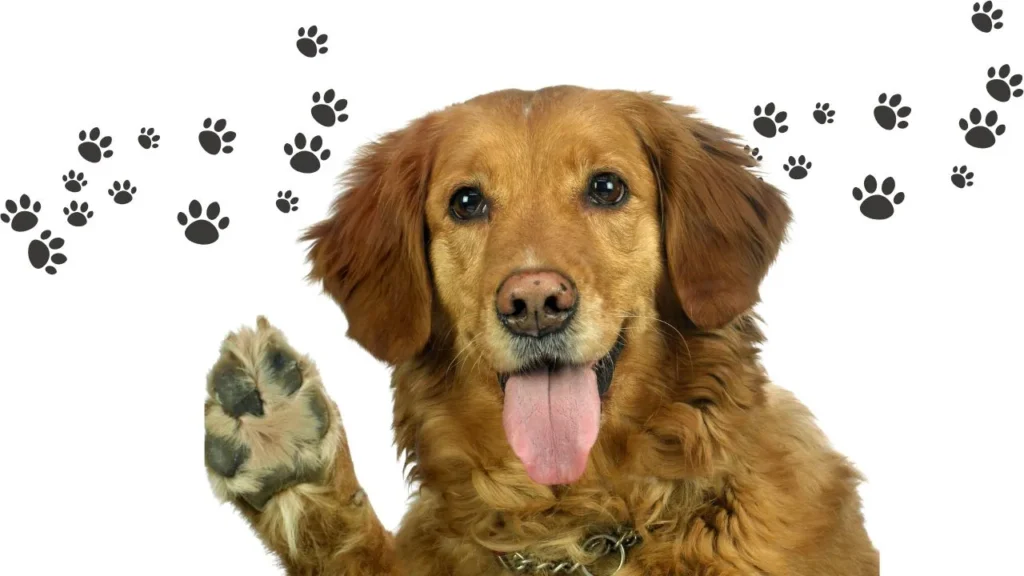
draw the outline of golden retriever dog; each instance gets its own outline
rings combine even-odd
[[[311,275],[343,309],[351,339],[393,368],[394,438],[417,490],[400,528],[393,534],[381,525],[355,475],[337,405],[327,397],[315,365],[264,318],[228,336],[207,381],[205,460],[214,492],[237,507],[291,575],[498,576],[516,574],[571,574],[577,576],[755,575],[770,576],[878,575],[880,559],[865,530],[857,488],[861,475],[827,443],[808,410],[789,393],[770,384],[758,357],[762,335],[752,308],[759,300],[759,286],[780,249],[791,214],[781,192],[752,173],[753,162],[728,133],[693,117],[694,111],[649,93],[558,86],[535,91],[508,90],[487,94],[427,115],[363,148],[347,173],[330,217],[307,230]]]

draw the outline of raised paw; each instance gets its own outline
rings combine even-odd
[[[282,333],[261,316],[255,329],[247,327],[229,335],[222,344],[220,357],[207,377],[208,398],[205,403],[205,462],[213,491],[223,500],[241,499],[258,510],[263,510],[274,495],[299,484],[321,482],[333,461],[343,437],[339,413],[325,393],[318,373],[313,362],[290,347]]]

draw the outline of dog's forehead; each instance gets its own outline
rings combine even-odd
[[[439,169],[471,170],[528,164],[538,168],[556,161],[570,164],[606,161],[609,154],[640,153],[639,142],[625,115],[615,101],[598,91],[581,89],[570,91],[505,91],[481,96],[446,110],[444,135],[439,146]]]

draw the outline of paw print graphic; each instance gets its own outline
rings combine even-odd
[[[220,119],[214,123],[211,118],[205,118],[203,125],[204,129],[199,135],[199,141],[203,150],[212,155],[220,153],[229,154],[233,151],[233,146],[227,145],[222,147],[222,144],[232,142],[236,137],[236,133],[232,131],[223,132],[226,127],[226,120]]]
[[[749,145],[744,145],[744,151],[754,160],[758,162],[762,161],[763,157],[760,153],[759,148],[755,148],[751,149]]]
[[[63,248],[64,240],[58,237],[51,238],[51,230],[45,230],[41,234],[39,239],[35,239],[29,244],[28,251],[28,257],[31,265],[36,269],[44,269],[48,274],[53,275],[58,271],[55,265],[60,265],[66,262],[67,258],[64,254],[53,251]]]
[[[309,141],[310,146],[310,150],[305,150],[307,141],[304,134],[298,132],[294,139],[295,148],[290,144],[285,144],[284,149],[285,153],[290,157],[290,164],[293,169],[301,173],[311,174],[317,172],[321,166],[321,161],[326,161],[330,156],[330,150],[325,149],[320,153],[318,158],[316,153],[320,150],[323,144],[321,136],[315,136]]]
[[[64,187],[67,191],[75,193],[79,192],[87,185],[87,181],[84,180],[84,173],[77,173],[73,170],[69,170],[68,174],[61,176],[64,183]]]
[[[976,2],[973,6],[974,13],[972,17],[972,22],[976,29],[982,32],[987,33],[995,29],[999,29],[1003,27],[1003,23],[999,21],[1003,13],[1001,9],[992,10],[993,6],[993,1],[987,1],[982,4]]]
[[[853,188],[853,196],[860,204],[860,210],[863,215],[873,220],[882,220],[890,218],[895,212],[894,206],[902,203],[905,198],[904,192],[900,192],[890,198],[895,188],[895,180],[891,176],[882,181],[882,194],[876,196],[877,182],[874,176],[868,175],[864,181],[864,192],[858,187]]]
[[[1008,102],[1012,99],[1024,95],[1024,89],[1017,88],[1022,82],[1022,75],[1018,74],[1010,75],[1011,70],[1009,65],[1004,64],[997,71],[995,67],[989,67],[988,72],[989,80],[986,85],[986,89],[991,97],[1000,102]]]
[[[335,93],[333,89],[329,89],[324,93],[322,103],[320,92],[315,92],[313,96],[314,105],[311,109],[311,113],[315,121],[326,127],[331,127],[337,122],[344,122],[348,119],[348,115],[342,112],[347,106],[347,99],[339,99],[335,102]]]
[[[284,192],[280,191],[277,194],[277,199],[275,204],[278,210],[286,214],[298,210],[297,204],[300,198],[291,196],[293,191],[289,190]]]
[[[801,155],[797,158],[790,156],[787,163],[783,165],[784,170],[788,172],[790,178],[797,180],[805,178],[808,174],[808,171],[811,169],[812,163],[806,160],[805,155]]]
[[[75,227],[81,227],[86,225],[89,220],[93,216],[93,212],[88,210],[88,203],[82,203],[80,207],[77,201],[72,201],[69,206],[63,209],[68,224]]]
[[[911,108],[907,106],[900,107],[903,97],[899,94],[893,94],[886,104],[886,94],[882,93],[878,99],[879,104],[874,109],[874,117],[879,126],[886,130],[893,130],[894,128],[905,129],[908,125],[907,120],[897,120],[908,117],[911,113]]]
[[[974,173],[966,171],[968,170],[967,165],[963,165],[958,168],[954,165],[951,180],[954,186],[963,189],[963,188],[973,186],[973,181]]]
[[[28,231],[35,227],[39,220],[37,215],[41,208],[41,204],[37,200],[34,204],[28,195],[22,194],[17,205],[13,200],[7,200],[5,204],[6,210],[11,214],[0,214],[0,221],[6,224],[10,224],[11,229],[16,232],[23,232]]]
[[[308,31],[304,28],[299,28],[298,33],[299,38],[296,42],[296,46],[300,53],[307,57],[312,58],[319,54],[323,54],[328,51],[328,47],[324,45],[328,38],[326,34],[317,35],[318,30],[316,26],[310,26]]]
[[[191,219],[182,212],[178,212],[177,219],[180,225],[185,226],[184,234],[187,239],[193,243],[201,245],[208,245],[217,241],[220,236],[218,230],[225,230],[229,225],[229,217],[217,219],[220,214],[220,206],[216,201],[207,205],[206,218],[202,218],[203,214],[202,204],[197,200],[192,200],[189,205],[188,210]],[[213,221],[217,221],[216,226]]]
[[[108,189],[108,195],[112,197],[115,203],[124,205],[130,203],[134,198],[136,191],[136,187],[132,186],[129,179],[122,182],[115,181],[111,189]]]
[[[109,158],[113,155],[113,151],[108,149],[113,139],[109,136],[101,136],[100,128],[94,127],[87,133],[83,129],[79,134],[79,139],[81,142],[78,146],[78,151],[81,157],[87,161],[93,163],[98,163],[104,158]]]
[[[823,103],[818,102],[812,115],[816,122],[823,125],[827,123],[834,123],[835,110],[830,109],[830,103]]]
[[[154,134],[155,130],[154,128],[148,128],[143,127],[140,132],[138,139],[139,144],[145,149],[149,149],[151,148],[155,149],[159,147],[160,135]]]
[[[969,113],[969,120],[961,118],[959,124],[961,130],[965,131],[965,141],[973,147],[981,149],[989,148],[995,145],[997,137],[1005,133],[1006,129],[1005,125],[998,125],[998,115],[996,111],[990,111],[984,118],[984,125],[982,125],[982,112],[976,108]]]
[[[783,124],[788,115],[785,111],[779,111],[776,115],[776,105],[772,102],[770,102],[764,107],[762,115],[762,108],[759,104],[754,110],[755,117],[753,124],[755,131],[763,137],[770,138],[788,131],[788,126]]]

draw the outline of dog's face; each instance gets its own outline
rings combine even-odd
[[[483,98],[451,111],[449,129],[439,146],[426,198],[425,216],[430,236],[429,256],[437,300],[453,323],[457,349],[478,351],[497,373],[507,376],[541,364],[580,366],[597,362],[611,352],[628,319],[652,314],[654,288],[661,268],[657,186],[646,156],[627,121],[603,107],[589,106],[584,93],[561,99],[529,103],[499,95]]]
[[[659,286],[671,286],[675,303],[696,327],[719,328],[756,303],[759,284],[780,245],[789,214],[779,192],[744,170],[751,160],[728,139],[729,135],[689,117],[690,111],[645,94],[561,87],[535,92],[507,91],[486,95],[428,116],[366,148],[353,166],[332,217],[311,229],[313,273],[345,310],[351,335],[378,358],[397,364],[421,354],[430,340],[450,339],[456,357],[473,358],[474,369],[483,364],[492,378],[478,385],[500,388],[505,436],[533,480],[546,484],[570,483],[581,475],[599,429],[603,398],[611,389],[617,357],[630,342],[659,331]]]

